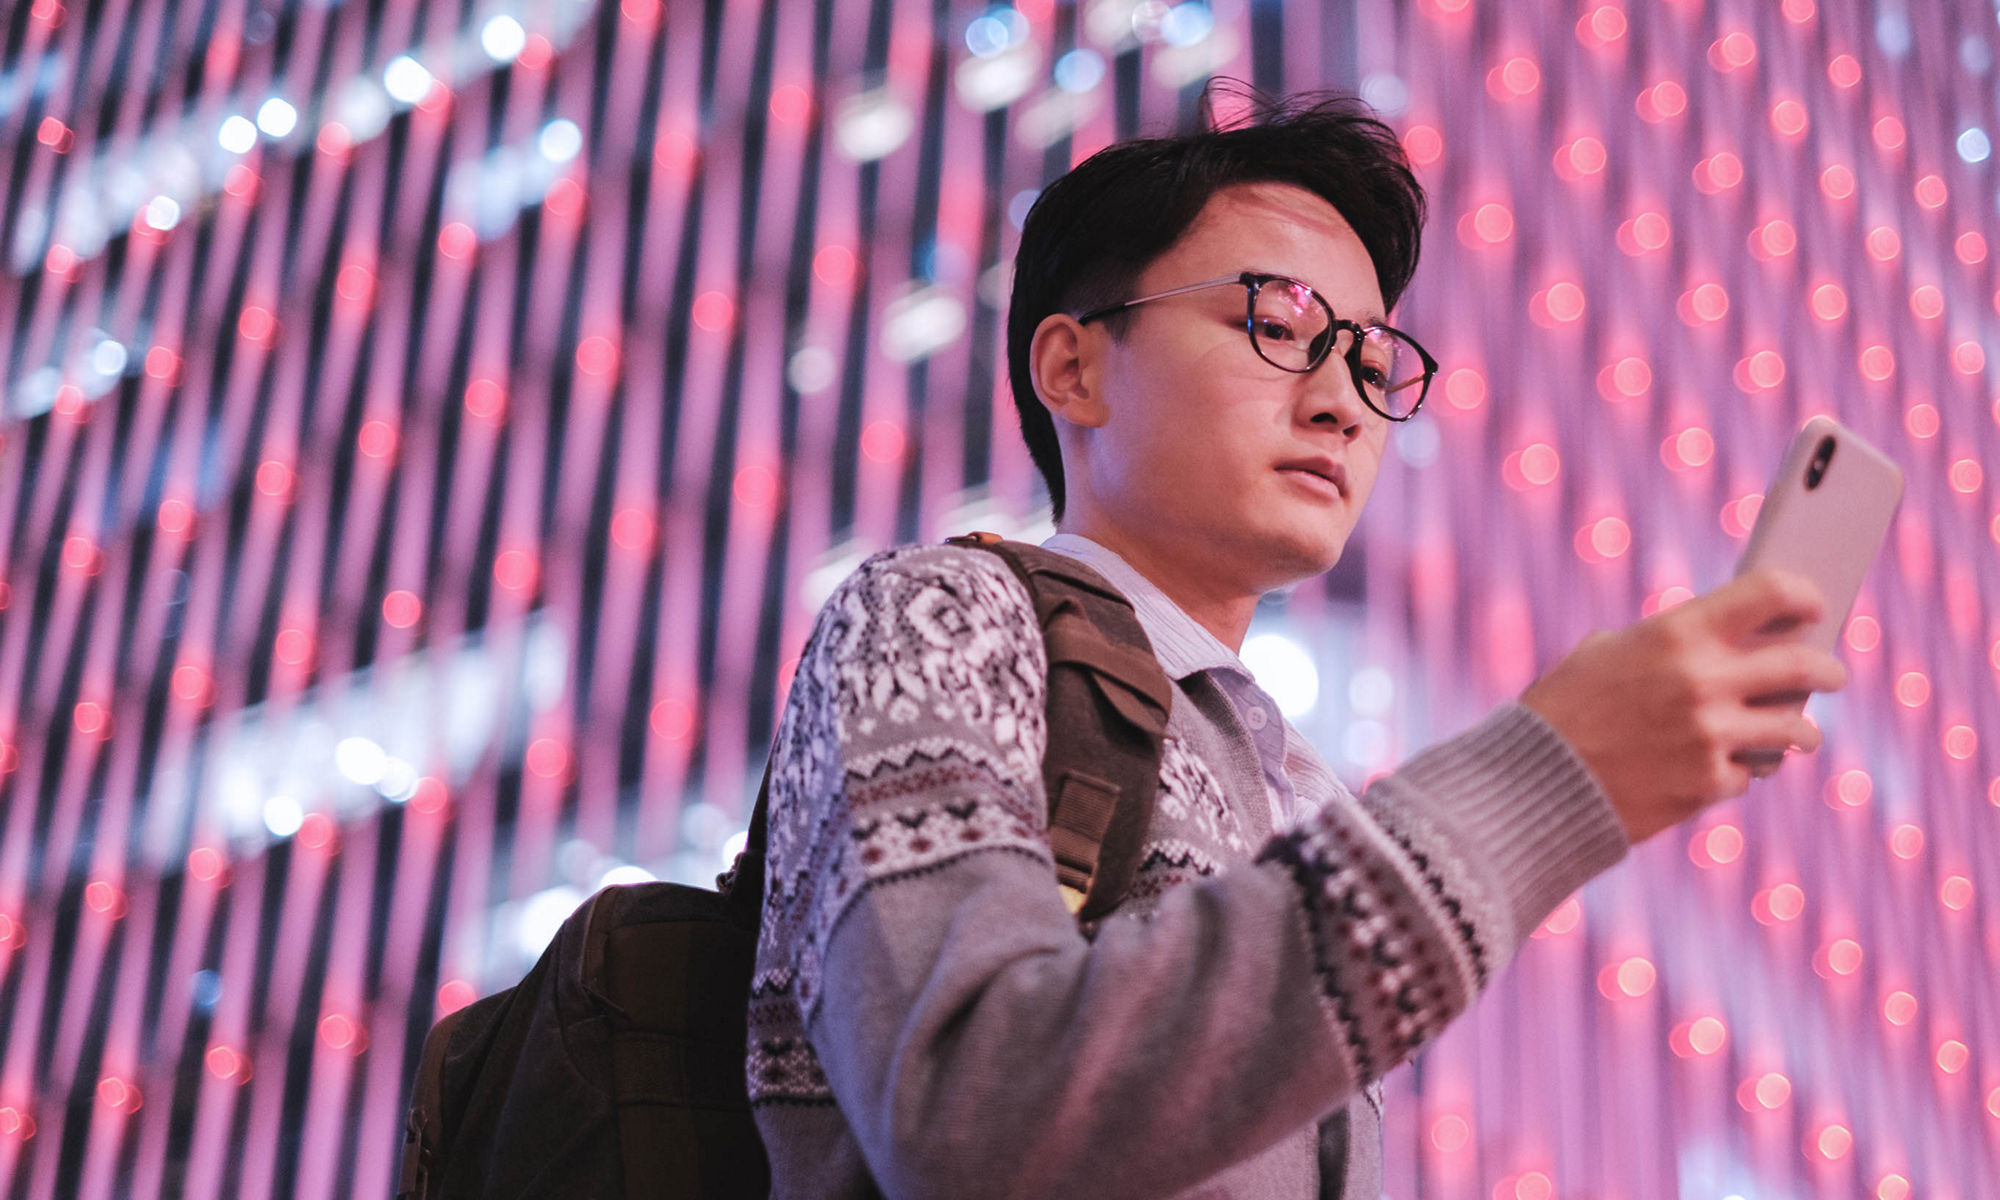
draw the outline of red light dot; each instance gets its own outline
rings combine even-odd
[[[138,1111],[143,1106],[143,1097],[139,1088],[115,1076],[104,1076],[99,1081],[95,1092],[99,1101],[110,1108],[128,1114]]]
[[[206,705],[213,700],[213,683],[207,672],[198,666],[190,663],[177,666],[171,676],[171,690],[176,697],[191,704]]]
[[[358,306],[365,306],[372,301],[377,281],[373,273],[364,264],[350,263],[341,268],[337,276],[336,291],[344,299]]]
[[[1935,174],[1929,174],[1920,178],[1915,185],[1913,190],[1915,198],[1924,207],[1934,209],[1942,206],[1948,198],[1948,188],[1943,178]]]
[[[240,313],[237,326],[239,334],[245,339],[255,342],[263,342],[274,336],[277,324],[274,315],[267,309],[258,305],[251,305],[245,307]]]
[[[223,1045],[217,1045],[209,1048],[204,1057],[206,1068],[210,1074],[216,1078],[226,1081],[233,1079],[244,1064],[242,1058],[233,1048]]]
[[[408,629],[424,616],[424,601],[417,599],[416,593],[403,588],[398,588],[382,598],[382,619],[398,629]]]
[[[1814,288],[1811,298],[1811,308],[1815,316],[1824,321],[1830,322],[1839,319],[1847,311],[1847,298],[1845,292],[1838,285],[1827,283]]]
[[[181,368],[181,360],[174,351],[164,346],[154,346],[149,349],[144,359],[144,370],[149,377],[172,384],[178,382]]]
[[[719,332],[728,330],[734,324],[736,313],[735,304],[728,295],[722,292],[711,290],[700,294],[693,302],[691,313],[695,324],[706,331]]]
[[[225,175],[224,191],[233,198],[246,202],[252,201],[261,189],[261,180],[255,170],[245,163],[239,163],[232,166]]]
[[[1756,228],[1751,234],[1750,244],[1753,255],[1760,255],[1767,259],[1790,255],[1797,246],[1796,232],[1790,223],[1781,219],[1774,219]]]
[[[1887,225],[1874,227],[1867,235],[1865,241],[1866,250],[1871,258],[1883,262],[1894,260],[1900,254],[1900,237],[1896,230]]]
[[[524,591],[533,588],[538,576],[538,565],[535,558],[530,552],[517,548],[501,551],[495,558],[494,577],[497,584],[503,588],[512,591]]]
[[[451,979],[441,985],[437,992],[437,1009],[440,1016],[448,1015],[461,1009],[474,1002],[477,998],[476,990],[470,982],[462,979]]]
[[[1717,825],[1696,836],[1695,842],[1691,847],[1691,853],[1699,865],[1725,865],[1736,861],[1741,855],[1745,847],[1745,839],[1741,830],[1735,825],[1726,823]],[[1698,845],[1700,854],[1693,853]]]
[[[1432,1123],[1430,1134],[1432,1145],[1439,1151],[1446,1154],[1453,1154],[1465,1148],[1471,1141],[1471,1129],[1467,1119],[1455,1114],[1446,1114]]]
[[[1902,147],[1906,139],[1906,131],[1902,121],[1891,115],[1879,118],[1872,127],[1872,137],[1877,147],[1884,151],[1892,151]]]
[[[1875,1192],[1876,1200],[1907,1200],[1911,1192],[1911,1186],[1907,1178],[1895,1172],[1891,1172],[1884,1175],[1878,1180]]]
[[[506,399],[505,391],[498,382],[490,379],[475,379],[468,384],[464,398],[465,407],[470,414],[481,419],[493,419],[499,417],[505,409]]]
[[[1852,1147],[1852,1134],[1845,1126],[1837,1123],[1831,1123],[1820,1128],[1813,1140],[1813,1145],[1820,1157],[1828,1161],[1838,1160],[1846,1156]]]
[[[1427,166],[1439,160],[1443,154],[1444,146],[1442,135],[1435,127],[1427,124],[1420,124],[1410,128],[1403,137],[1404,149],[1413,164],[1419,166]]]
[[[780,486],[777,476],[767,467],[752,464],[739,469],[734,476],[732,491],[737,502],[749,508],[763,510],[773,508],[779,500]]]
[[[323,1016],[318,1024],[318,1032],[321,1039],[326,1045],[335,1050],[353,1049],[359,1051],[363,1033],[356,1022],[345,1014],[335,1012]]]
[[[437,243],[440,253],[452,259],[463,259],[469,257],[477,248],[477,237],[471,227],[463,222],[452,222],[445,225],[440,231]]]
[[[5,740],[0,740],[0,775],[8,774],[19,768],[19,753],[11,743]]]
[[[1595,553],[1605,559],[1614,559],[1622,556],[1631,544],[1630,529],[1626,522],[1616,517],[1606,517],[1590,525],[1590,544]]]
[[[862,453],[870,460],[881,463],[894,463],[902,459],[906,446],[906,437],[901,425],[891,420],[878,420],[871,423],[863,430],[860,441]]]
[[[1662,446],[1662,457],[1668,466],[1676,468],[1695,468],[1705,465],[1712,459],[1715,447],[1712,435],[1707,429],[1699,426],[1691,426],[1664,440]]]
[[[1931,685],[1927,676],[1922,672],[1913,670],[1902,673],[1896,681],[1895,694],[1899,703],[1908,708],[1918,708],[1928,703],[1931,695]]]
[[[1914,438],[1926,440],[1936,436],[1941,429],[1941,418],[1937,408],[1925,401],[1913,405],[1906,411],[1904,423],[1906,431]]]
[[[1765,907],[1771,919],[1764,923],[1787,922],[1797,919],[1804,912],[1805,896],[1803,891],[1797,884],[1781,883],[1767,890],[1765,894]]]
[[[92,540],[81,534],[72,534],[65,538],[62,559],[64,566],[71,570],[88,575],[96,575],[102,567],[102,555]]]
[[[1772,107],[1770,115],[1771,127],[1781,136],[1796,137],[1804,133],[1809,125],[1808,113],[1804,105],[1797,100],[1788,98],[1780,101]]]
[[[432,776],[426,776],[419,779],[414,792],[409,801],[409,806],[421,813],[430,814],[442,811],[447,805],[449,798],[448,789],[442,781]]]
[[[1787,1103],[1791,1095],[1791,1084],[1787,1077],[1776,1071],[1746,1078],[1738,1088],[1737,1097],[1740,1106],[1749,1111],[1777,1109]]]
[[[1883,1009],[1884,1018],[1894,1026],[1907,1026],[1915,1019],[1919,1006],[1915,997],[1907,991],[1897,990],[1890,993],[1884,998]]]
[[[1757,389],[1769,389],[1777,386],[1785,378],[1786,370],[1784,359],[1774,350],[1761,350],[1743,360],[1747,379]]]
[[[590,335],[579,341],[575,356],[578,367],[587,375],[598,376],[610,374],[618,368],[620,353],[618,347],[609,337],[602,335]]]
[[[1488,73],[1487,86],[1489,93],[1499,100],[1513,99],[1531,94],[1539,87],[1540,79],[1539,67],[1533,60],[1523,56],[1514,56]]]
[[[1964,1070],[1970,1058],[1969,1049],[1965,1043],[1956,1039],[1948,1039],[1941,1042],[1936,1048],[1934,1059],[1939,1069],[1948,1074],[1956,1074]]]
[[[1880,645],[1881,631],[1879,622],[1873,617],[1864,614],[1854,617],[1847,626],[1845,637],[1846,643],[1850,649],[1862,653],[1871,652]]]
[[[1639,116],[1648,123],[1657,123],[1680,115],[1686,109],[1687,97],[1684,88],[1675,81],[1667,80],[1656,83],[1641,92],[1635,105]]]
[[[1540,1171],[1527,1171],[1520,1176],[1514,1187],[1514,1200],[1551,1200],[1554,1194],[1553,1180],[1545,1173]]]
[[[1720,517],[1721,526],[1726,533],[1737,538],[1747,537],[1754,526],[1756,518],[1761,509],[1763,498],[1762,493],[1749,493],[1724,505]]]
[[[1490,202],[1480,205],[1474,212],[1472,218],[1473,229],[1479,240],[1489,244],[1497,244],[1507,240],[1513,235],[1514,219],[1510,209],[1498,203]]]
[[[1556,937],[1568,933],[1580,924],[1583,916],[1582,904],[1574,895],[1565,899],[1537,928],[1531,936],[1538,938]]]
[[[280,631],[275,640],[274,653],[279,660],[290,665],[299,666],[309,661],[315,651],[314,640],[309,632],[294,628],[288,628]]]
[[[565,176],[556,180],[550,185],[543,198],[543,207],[554,216],[566,218],[574,216],[581,212],[588,197],[582,184],[574,178]]]
[[[554,779],[564,775],[568,768],[570,759],[569,752],[562,742],[550,737],[542,737],[534,740],[527,749],[525,761],[528,770],[534,775],[548,779]]]
[[[121,905],[123,897],[116,886],[104,880],[94,880],[87,884],[84,893],[85,904],[93,911],[102,914],[114,912]]]
[[[1867,771],[1855,767],[1842,772],[1830,781],[1827,790],[1827,799],[1829,806],[1850,809],[1862,807],[1872,798],[1872,778]]]
[[[858,261],[852,250],[840,245],[828,245],[815,252],[813,263],[813,273],[821,283],[831,287],[844,287],[852,283],[858,271]]]
[[[396,452],[398,436],[395,426],[384,420],[373,419],[363,423],[356,443],[361,453],[372,458],[388,458]]]
[[[1690,1047],[1698,1054],[1706,1056],[1718,1052],[1727,1041],[1727,1028],[1723,1021],[1713,1016],[1705,1016],[1693,1020],[1688,1027],[1687,1040]]]
[[[1940,316],[1944,309],[1944,299],[1940,289],[1930,284],[1923,284],[1911,291],[1909,305],[1913,314],[1922,319],[1934,319]]]
[[[1939,893],[1940,904],[1953,911],[1963,911],[1971,905],[1975,896],[1975,887],[1971,879],[1965,875],[1955,874],[1946,878],[1940,886]]]
[[[1969,725],[1959,724],[1946,729],[1942,739],[1942,744],[1945,752],[1950,758],[1962,761],[1970,758],[1977,752],[1978,738],[1976,731]]]
[[[1633,998],[1643,996],[1652,990],[1657,978],[1656,968],[1648,959],[1634,955],[1607,969],[1608,979],[1612,989],[1607,995],[1615,994]]]
[[[1479,371],[1469,368],[1459,368],[1452,371],[1445,379],[1445,395],[1448,403],[1464,412],[1479,409],[1486,399],[1487,387],[1485,378]]]
[[[295,480],[294,472],[286,463],[276,460],[267,460],[259,464],[255,474],[255,488],[261,495],[282,501],[289,499],[293,491]]]
[[[668,741],[679,741],[691,735],[695,727],[695,711],[692,706],[681,700],[669,698],[658,701],[652,708],[649,725],[655,734]]]
[[[656,530],[655,520],[647,509],[627,506],[618,510],[611,519],[610,532],[612,539],[619,547],[632,552],[643,552],[651,548]]]
[[[1861,80],[1861,70],[1859,62],[1854,56],[1844,53],[1834,57],[1828,64],[1828,78],[1836,86],[1844,89],[1854,87]]]
[[[1753,39],[1745,33],[1736,30],[1713,42],[1708,51],[1709,62],[1719,71],[1728,72],[1750,65],[1757,57],[1757,48]]]
[[[1727,313],[1729,306],[1729,296],[1725,289],[1714,283],[1705,283],[1696,286],[1683,294],[1679,307],[1684,324],[1697,325],[1718,321]]]
[[[323,849],[333,841],[336,830],[333,820],[324,813],[315,812],[307,815],[302,820],[297,836],[300,843],[311,849]]]
[[[45,269],[51,274],[61,277],[67,277],[77,270],[80,264],[76,254],[68,247],[59,243],[51,246],[44,260]]]
[[[1584,291],[1575,282],[1563,281],[1554,284],[1546,290],[1546,303],[1549,314],[1557,323],[1572,323],[1583,315],[1586,303]]]
[[[621,0],[620,10],[625,19],[644,31],[649,32],[656,28],[660,18],[662,8],[660,0]]]
[[[53,116],[44,116],[37,128],[37,141],[58,153],[67,153],[74,143],[73,133],[61,120]]]
[[[1864,377],[1878,382],[1887,380],[1894,373],[1895,361],[1893,353],[1887,345],[1874,344],[1865,348],[1858,357],[1858,368]]]
[[[330,122],[320,128],[315,140],[315,146],[321,153],[333,158],[344,158],[353,147],[353,136],[344,124],[337,122]]]
[[[1981,344],[1972,340],[1963,340],[1953,347],[1951,358],[1954,369],[1962,375],[1977,375],[1985,366],[1985,354]]]
[[[1922,829],[1912,824],[1904,823],[1896,826],[1892,831],[1889,838],[1889,849],[1894,856],[1905,861],[1914,859],[1921,854],[1926,840]]]
[[[1850,197],[1854,194],[1857,184],[1856,179],[1851,169],[1841,164],[1835,164],[1827,167],[1821,174],[1820,185],[1823,193],[1831,199],[1840,200]]]
[[[810,119],[813,107],[811,97],[805,88],[795,84],[785,84],[773,89],[769,102],[769,109],[773,117],[782,123],[795,125],[803,123]]]
[[[1820,973],[1826,977],[1851,975],[1858,971],[1863,961],[1863,952],[1859,943],[1850,938],[1841,938],[1830,943],[1822,949],[1815,964],[1816,968],[1825,967]]]
[[[110,720],[109,712],[103,705],[90,701],[84,701],[75,705],[73,711],[73,722],[76,729],[84,735],[95,737],[108,735]]]
[[[211,882],[221,875],[225,863],[222,854],[212,847],[202,846],[191,851],[187,860],[188,873],[199,882]]]
[[[1602,171],[1608,162],[1605,144],[1595,137],[1586,135],[1567,143],[1557,151],[1555,164],[1559,172],[1567,172],[1571,178],[1595,175]]]

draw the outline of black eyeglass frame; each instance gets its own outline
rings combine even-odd
[[[1370,409],[1387,420],[1398,422],[1410,420],[1420,410],[1439,366],[1437,360],[1409,334],[1382,323],[1366,325],[1338,317],[1324,298],[1309,285],[1287,276],[1246,272],[1187,285],[1089,311],[1076,318],[1082,325],[1141,304],[1225,285],[1244,286],[1246,297],[1245,329],[1254,350],[1266,363],[1292,374],[1310,373],[1326,360],[1340,331],[1352,331],[1353,339],[1344,357],[1357,394]],[[1292,367],[1276,361],[1265,353],[1255,331],[1257,291],[1269,283],[1281,283],[1303,290],[1321,307],[1329,323],[1324,339],[1316,349],[1309,350],[1309,359],[1304,367]],[[1395,335],[1417,352],[1425,370],[1420,377],[1391,390],[1396,391],[1420,385],[1417,399],[1406,415],[1396,417],[1374,404],[1359,374],[1363,369],[1359,351],[1367,334],[1378,330]]]

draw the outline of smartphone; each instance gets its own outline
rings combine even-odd
[[[1749,540],[1737,565],[1737,575],[1759,568],[1776,568],[1807,576],[1817,584],[1825,600],[1825,618],[1802,631],[1804,642],[1829,653],[1833,652],[1868,568],[1880,549],[1905,487],[1902,471],[1882,452],[1830,418],[1822,416],[1809,420],[1791,444],[1763,502]]]

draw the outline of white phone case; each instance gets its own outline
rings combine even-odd
[[[1904,489],[1903,473],[1885,454],[1830,418],[1815,417],[1796,435],[1764,500],[1755,525],[1737,568],[1738,575],[1757,568],[1779,568],[1812,578],[1824,594],[1826,618],[1803,631],[1805,643],[1833,652],[1864,577],[1885,538]],[[1830,444],[1830,456],[1815,470],[1815,459],[1826,454]]]

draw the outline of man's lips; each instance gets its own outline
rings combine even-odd
[[[1282,472],[1296,472],[1316,477],[1332,484],[1344,499],[1348,494],[1347,470],[1344,464],[1330,458],[1304,458],[1279,463],[1277,469]]]

